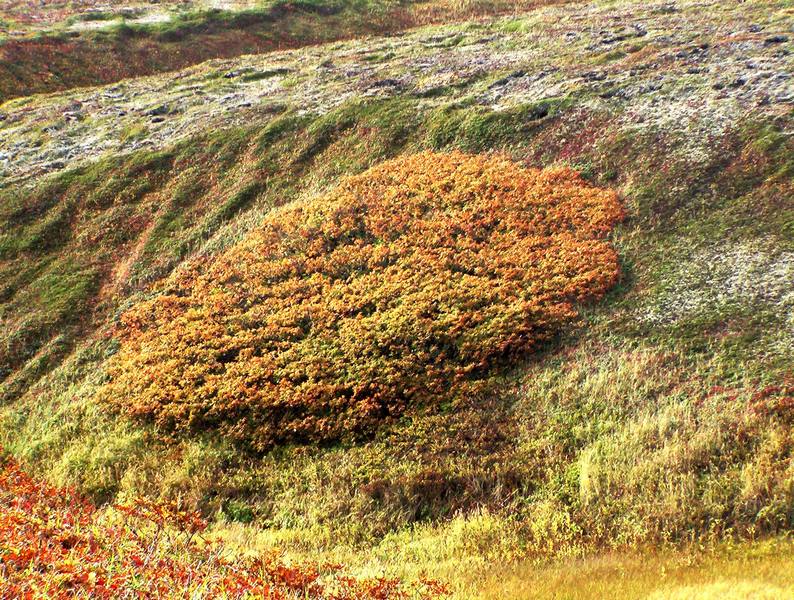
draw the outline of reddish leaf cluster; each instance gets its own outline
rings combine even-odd
[[[197,515],[170,505],[159,506],[150,502],[138,501],[107,511],[100,511],[70,490],[57,489],[30,478],[12,460],[0,458],[0,599],[89,597],[98,598],[259,598],[274,600],[293,598],[321,598],[325,600],[379,600],[416,598],[429,600],[447,595],[444,586],[432,581],[423,581],[409,586],[390,578],[358,579],[346,575],[340,566],[289,566],[272,556],[234,560],[224,558],[223,546],[196,537],[207,526]]]
[[[773,416],[785,421],[791,421],[794,417],[794,375],[790,375],[785,377],[780,385],[768,385],[755,391],[752,395],[750,401],[750,410],[754,413],[769,417]]]
[[[428,152],[394,159],[346,180],[331,193],[304,204],[273,212],[254,233],[210,264],[203,273],[173,280],[169,291],[128,311],[122,319],[120,352],[114,358],[102,396],[133,414],[150,418],[167,432],[213,429],[262,451],[284,441],[316,442],[366,434],[410,405],[433,403],[466,393],[497,368],[536,348],[576,317],[575,304],[599,298],[618,280],[618,257],[605,237],[624,214],[615,192],[590,187],[571,169],[532,170],[501,157]]]

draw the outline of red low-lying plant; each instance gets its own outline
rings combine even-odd
[[[536,348],[577,316],[576,304],[600,298],[618,280],[618,259],[606,236],[624,214],[615,192],[591,187],[570,169],[533,170],[496,156],[425,152],[388,161],[346,181],[333,191],[308,203],[273,212],[254,233],[211,263],[204,272],[172,279],[166,292],[124,314],[118,333],[122,344],[109,369],[111,379],[100,396],[133,415],[152,419],[162,430],[180,432],[214,430],[261,451],[281,442],[320,442],[367,434],[411,405],[437,403],[470,393],[498,368]]]
[[[0,595],[1,599],[88,597],[102,599],[131,598],[258,598],[277,600],[313,598],[327,600],[382,600],[415,598],[429,600],[446,596],[446,587],[432,580],[408,585],[391,578],[361,579],[348,576],[340,565],[287,565],[275,556],[228,559],[221,544],[208,541],[201,536],[207,525],[197,514],[171,505],[138,500],[101,511],[72,491],[53,487],[27,476],[13,460],[0,456]]]

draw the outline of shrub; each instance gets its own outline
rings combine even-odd
[[[577,316],[575,304],[600,298],[619,278],[617,255],[605,237],[624,214],[615,193],[589,186],[571,169],[532,171],[501,157],[427,152],[388,161],[342,183],[326,196],[272,213],[253,234],[206,266],[172,279],[166,292],[124,313],[118,332],[122,344],[109,369],[110,378],[100,396],[134,415],[151,419],[166,432],[193,432],[212,429],[261,451],[282,442],[322,442],[364,436],[413,405],[439,403],[473,391],[496,369],[537,348]]]
[[[0,448],[0,598],[11,598],[209,598],[286,600],[294,598],[346,600],[403,600],[410,597],[425,600],[447,597],[446,586],[434,581],[422,580],[406,584],[394,578],[353,578],[337,565],[287,565],[275,555],[248,556],[231,559],[224,545],[202,537],[207,525],[198,515],[171,504],[158,504],[139,499],[101,511],[70,490],[55,488],[31,478],[13,461],[3,456]]]

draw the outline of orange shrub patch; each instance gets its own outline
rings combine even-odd
[[[429,600],[448,596],[445,586],[430,579],[406,584],[392,578],[361,579],[349,577],[339,565],[287,565],[274,556],[247,557],[233,560],[225,557],[224,547],[200,537],[207,524],[196,514],[170,505],[160,505],[141,500],[118,506],[108,512],[100,511],[69,490],[54,488],[27,476],[16,463],[0,456],[0,599],[46,599],[84,597],[106,599],[131,598],[209,598],[286,600],[296,598],[332,600]]]
[[[167,292],[126,312],[119,330],[122,347],[111,363],[110,380],[100,395],[134,415],[149,418],[166,431],[185,432],[212,429],[261,451],[281,442],[319,442],[364,435],[411,405],[433,403],[466,393],[499,367],[534,349],[576,317],[576,304],[600,298],[619,278],[618,256],[605,237],[624,214],[615,192],[591,187],[570,169],[532,170],[500,157],[428,152],[394,159],[348,179],[331,192],[308,203],[274,211],[256,231],[197,274],[173,280]]]

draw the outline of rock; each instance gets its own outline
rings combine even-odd
[[[600,43],[603,45],[608,45],[623,41],[628,37],[624,35],[613,35],[615,36],[610,36],[602,39]]]
[[[603,99],[608,99],[613,98],[619,96],[621,92],[620,88],[610,88],[599,94],[599,97]]]
[[[522,70],[518,70],[503,78],[499,79],[489,86],[489,89],[500,87],[508,83],[512,80],[520,78],[526,76],[526,71]]]
[[[764,45],[772,45],[776,44],[785,43],[789,41],[788,36],[782,35],[774,35],[767,37],[764,41]]]
[[[151,119],[151,123],[160,123],[165,121],[165,118],[161,116],[157,116]]]
[[[643,85],[638,88],[638,94],[646,94],[655,92],[660,90],[663,86],[663,84],[659,82],[653,82]]]
[[[586,81],[591,82],[603,81],[607,78],[607,74],[604,72],[593,71],[583,72],[580,76]]]
[[[170,113],[170,108],[166,105],[162,105],[157,107],[146,112],[146,116],[159,116],[166,115]]]
[[[443,42],[452,37],[455,34],[446,33],[448,34],[442,34],[430,36],[421,41],[424,43],[429,44],[437,44]]]
[[[395,79],[386,79],[378,81],[372,83],[369,87],[370,89],[374,88],[395,87],[402,87],[402,81]]]

